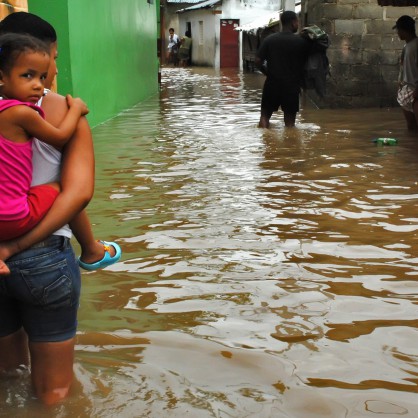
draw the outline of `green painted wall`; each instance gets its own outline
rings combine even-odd
[[[159,9],[159,0],[150,4],[145,0],[29,0],[28,5],[30,12],[37,14],[49,21],[57,29],[59,42],[58,79],[58,91],[62,94],[70,93],[84,99],[90,108],[89,121],[93,127],[150,96],[158,92],[157,25],[157,13]]]

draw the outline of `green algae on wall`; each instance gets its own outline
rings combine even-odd
[[[119,2],[111,0],[34,0],[28,0],[29,11],[39,15],[53,24],[58,33],[59,46],[58,75],[58,91],[62,94],[69,93],[83,98],[89,106],[90,112],[88,118],[91,126],[95,126],[156,93],[158,89],[158,67],[156,35],[157,31],[157,13],[159,2],[149,3],[143,0],[126,0]]]

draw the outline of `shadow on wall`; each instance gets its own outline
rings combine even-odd
[[[0,20],[4,19],[6,16],[14,12],[24,11],[28,12],[28,4],[27,0],[0,0]]]

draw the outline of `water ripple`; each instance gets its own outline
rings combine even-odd
[[[416,304],[418,201],[416,174],[418,170],[418,141],[399,127],[404,123],[399,109],[317,110],[303,100],[296,130],[284,129],[282,114],[273,115],[271,130],[257,129],[263,76],[226,70],[167,68],[163,70],[160,97],[152,98],[94,129],[97,159],[96,196],[89,209],[96,236],[119,241],[125,251],[121,262],[106,269],[84,275],[76,369],[79,386],[74,399],[60,413],[75,416],[95,416],[304,417],[363,417],[375,415],[415,417],[418,413],[416,368],[418,342]],[[398,136],[397,147],[377,147],[371,140],[379,136]]]

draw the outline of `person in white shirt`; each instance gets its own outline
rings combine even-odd
[[[174,28],[169,28],[169,34],[167,52],[166,59],[167,63],[171,62],[175,65],[179,64],[178,63],[178,52],[180,43],[180,39],[176,33],[175,35]]]

